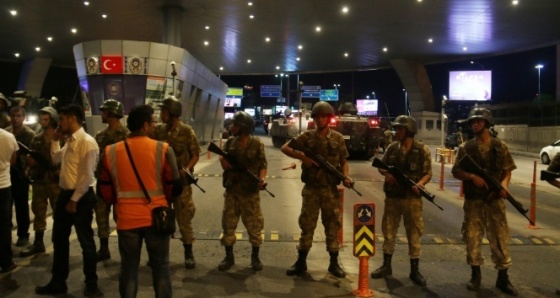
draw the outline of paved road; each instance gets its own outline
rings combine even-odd
[[[265,219],[265,241],[262,250],[263,271],[255,273],[249,268],[250,248],[243,225],[238,226],[238,242],[235,247],[236,265],[228,272],[219,272],[217,266],[224,254],[219,242],[222,205],[221,169],[215,155],[203,155],[195,170],[205,194],[194,188],[193,195],[198,210],[194,220],[198,240],[194,245],[197,269],[188,271],[181,265],[183,258],[180,240],[172,240],[171,257],[175,297],[284,297],[290,295],[296,297],[350,297],[352,290],[358,287],[358,262],[352,253],[352,210],[354,203],[371,202],[377,206],[375,225],[379,227],[383,207],[382,178],[371,165],[371,161],[350,160],[350,174],[356,181],[355,187],[364,194],[361,198],[351,190],[345,190],[343,248],[340,255],[342,265],[349,274],[345,279],[338,279],[327,273],[328,255],[325,250],[323,228],[319,223],[315,236],[315,245],[309,256],[309,275],[303,278],[285,277],[285,270],[295,261],[297,240],[299,236],[297,220],[301,206],[301,188],[299,163],[286,156],[272,146],[269,138],[263,136],[269,167],[268,174],[269,190],[275,194],[276,199],[261,191],[262,206]],[[425,234],[422,239],[421,269],[428,282],[428,288],[416,287],[408,278],[409,269],[406,240],[402,226],[394,260],[394,277],[384,280],[369,280],[369,288],[374,289],[376,297],[501,297],[501,293],[494,288],[496,273],[491,264],[488,245],[483,248],[488,261],[483,268],[483,289],[478,293],[468,292],[464,285],[470,276],[470,268],[465,263],[464,248],[460,235],[462,216],[462,201],[458,196],[458,183],[450,175],[450,165],[445,165],[444,190],[438,190],[440,163],[434,163],[434,177],[427,189],[436,195],[436,200],[445,210],[441,211],[426,201],[424,205]],[[511,252],[514,263],[510,273],[513,282],[518,288],[522,297],[555,297],[554,290],[560,286],[557,274],[559,268],[560,232],[559,201],[555,189],[538,181],[537,229],[528,229],[526,219],[508,206],[508,219],[512,233]],[[47,253],[33,257],[15,259],[21,265],[13,274],[0,274],[0,297],[32,297],[34,287],[49,282],[53,246],[47,241]],[[116,233],[110,237],[110,246],[113,258],[98,265],[100,285],[106,297],[117,297],[119,262]],[[515,156],[519,169],[514,173],[511,189],[523,206],[529,207],[529,190],[532,159]],[[79,246],[73,233],[71,248],[71,272],[69,280],[69,293],[66,297],[82,296],[83,287]],[[140,271],[141,284],[139,297],[152,297],[150,269],[143,265]],[[380,265],[382,235],[377,227],[376,255],[369,260],[369,272]],[[299,167],[295,170],[281,170],[293,162]],[[49,217],[49,227],[45,239],[50,239],[52,223]],[[21,249],[13,246],[14,253],[18,254]],[[146,264],[147,255],[143,255],[142,265]]]

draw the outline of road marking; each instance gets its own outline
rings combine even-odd
[[[543,242],[539,239],[535,237],[530,237],[529,239],[535,243],[541,245],[539,244],[543,244]]]

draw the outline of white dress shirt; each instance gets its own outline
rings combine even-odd
[[[87,192],[89,187],[95,184],[94,172],[99,158],[99,148],[95,139],[85,132],[82,127],[69,137],[61,150],[59,141],[51,141],[51,156],[54,164],[60,163],[61,167],[59,184],[62,189],[67,190],[75,190],[71,198],[72,201],[78,202],[83,195]]]
[[[10,177],[10,161],[12,156],[19,148],[19,147],[13,134],[5,130],[0,128],[0,143],[2,144],[0,147],[0,189],[7,188],[11,186]]]

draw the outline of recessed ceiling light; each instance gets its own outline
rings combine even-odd
[[[204,41],[204,45],[207,46],[209,45],[209,42],[208,41]]]
[[[38,53],[39,51],[40,53],[41,49],[40,47],[36,47],[35,49]]]
[[[387,52],[388,50],[387,46],[386,48],[385,46],[383,49],[383,52]]]
[[[12,16],[16,16],[17,14],[17,10],[11,10],[9,11]]]
[[[84,5],[87,6],[89,6],[90,2],[89,4],[89,1],[84,1]]]
[[[302,50],[303,48],[303,46],[302,45],[298,45],[298,50]]]
[[[349,55],[346,51],[344,54],[345,57],[348,57]]]
[[[205,26],[205,29],[208,30],[210,29],[210,26]]]
[[[248,58],[247,63],[251,63],[251,59],[249,59]]]
[[[248,6],[252,6],[253,4],[253,2],[248,2]]]
[[[276,69],[279,70],[281,68],[278,66],[276,66]]]
[[[270,42],[270,38],[268,37],[266,37],[265,40],[266,42]]]
[[[220,68],[220,71],[224,69],[224,67],[220,66],[219,70]]]
[[[53,38],[50,36],[46,38],[48,39],[47,40],[50,42],[52,42]]]
[[[512,2],[513,5],[518,5],[519,3],[519,1],[515,0],[513,1]]]
[[[322,30],[320,26],[317,26],[315,29],[316,32],[321,32],[321,30]]]
[[[252,19],[254,18],[254,15],[250,15],[249,18]]]
[[[417,2],[422,2],[422,0],[417,0]]]
[[[347,6],[344,6],[342,9],[342,13],[348,13],[349,9]]]
[[[17,59],[20,55],[19,53],[14,53],[14,55]]]
[[[105,18],[103,19],[107,18],[107,14],[102,14],[102,18]]]
[[[469,49],[467,47],[463,47],[463,51],[467,51]]]
[[[296,61],[300,61],[300,57],[298,57],[297,56]]]
[[[431,39],[430,37],[428,40],[429,43],[432,43],[433,41],[432,37]]]
[[[72,28],[71,31],[71,32],[75,34],[76,32],[77,34],[77,29],[76,28]]]

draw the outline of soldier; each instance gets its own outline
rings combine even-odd
[[[17,231],[18,239],[15,246],[21,247],[27,245],[29,240],[29,228],[30,224],[29,209],[29,192],[30,180],[26,171],[27,156],[22,151],[18,151],[16,163],[10,167],[11,173],[10,177],[12,185],[11,190],[16,212]],[[17,141],[28,147],[36,133],[30,128],[23,124],[25,117],[25,109],[21,107],[17,106],[10,109],[10,116],[11,126],[5,129],[14,135]]]
[[[383,132],[384,140],[384,151],[385,153],[388,147],[393,141],[393,134],[391,129],[389,128],[388,128]]]
[[[305,184],[302,193],[303,199],[301,213],[299,217],[299,225],[301,229],[301,234],[298,247],[298,258],[294,265],[285,272],[288,276],[304,274],[307,270],[306,258],[312,246],[313,237],[320,211],[326,235],[326,248],[330,256],[329,272],[335,276],[341,278],[345,277],[345,273],[338,263],[339,247],[337,232],[341,226],[339,193],[337,186],[340,182],[337,178],[330,175],[320,168],[308,157],[285,144],[281,149],[284,154],[302,160],[302,180]],[[349,169],[347,161],[349,154],[346,148],[344,139],[342,135],[328,127],[328,122],[334,115],[332,107],[327,102],[321,101],[313,106],[311,116],[315,124],[315,129],[306,131],[298,136],[297,140],[313,153],[321,156],[331,164],[336,167],[347,177]],[[350,187],[353,181],[349,178],[343,182],[346,187]]]
[[[402,187],[393,175],[383,169],[379,169],[379,173],[386,177],[383,188],[386,196],[382,221],[382,230],[384,238],[383,247],[383,265],[371,273],[371,277],[375,279],[382,278],[392,274],[391,260],[395,249],[395,241],[402,216],[407,236],[411,269],[409,277],[415,284],[426,287],[426,281],[419,270],[419,258],[421,253],[420,240],[424,230],[422,214],[423,204],[418,187],[423,188],[430,180],[432,175],[431,160],[431,154],[429,148],[421,142],[415,140],[414,137],[417,132],[417,125],[415,119],[405,114],[397,117],[392,125],[396,132],[395,136],[396,141],[389,146],[382,159],[387,165],[396,167],[417,184],[408,189]]]
[[[485,262],[481,250],[482,240],[485,232],[490,245],[493,261],[498,272],[496,287],[506,294],[517,296],[517,290],[509,280],[507,272],[512,262],[509,253],[510,232],[507,223],[504,199],[507,195],[506,191],[511,177],[511,172],[516,166],[506,144],[498,139],[491,137],[489,130],[495,124],[491,113],[488,109],[476,107],[470,111],[468,121],[472,128],[475,137],[467,141],[459,147],[458,153],[452,171],[454,177],[464,181],[464,189],[465,199],[463,208],[464,212],[464,220],[462,230],[463,238],[466,244],[467,256],[467,263],[471,265],[472,273],[470,281],[466,284],[467,290],[476,291],[480,288],[481,280],[481,272],[480,267]],[[489,191],[486,182],[479,176],[460,167],[458,161],[467,154],[479,165],[500,182],[504,189],[499,193]]]
[[[45,248],[43,240],[44,232],[46,229],[46,220],[48,205],[50,204],[52,210],[54,210],[56,200],[60,193],[59,178],[60,167],[53,168],[46,164],[42,164],[28,155],[27,164],[32,181],[32,197],[31,208],[34,215],[33,226],[35,233],[35,238],[34,243],[24,250],[20,252],[20,257],[25,257],[40,253],[45,252]],[[58,126],[59,117],[57,111],[51,107],[44,107],[39,112],[39,121],[42,131],[33,137],[29,149],[40,153],[46,161],[52,162],[50,151],[51,144],[55,131]]]
[[[547,171],[555,172],[556,173],[560,172],[560,153],[557,153],[554,157],[551,162],[547,168]],[[556,179],[549,179],[551,180],[547,180],[548,183],[558,188],[560,188],[560,182]],[[556,292],[557,295],[560,295],[560,289],[557,289]]]
[[[8,115],[6,114],[6,110],[10,105],[10,103],[8,99],[1,93],[0,94],[0,128],[4,128],[3,129],[7,128],[10,124],[10,119]]]
[[[195,239],[193,233],[192,222],[196,209],[192,199],[192,189],[185,176],[184,169],[192,173],[194,168],[199,159],[199,155],[201,150],[194,132],[191,126],[183,123],[179,118],[182,112],[182,104],[173,95],[162,102],[160,116],[163,123],[157,125],[154,137],[158,140],[167,142],[174,150],[180,174],[184,184],[183,192],[179,198],[173,202],[173,206],[176,211],[176,218],[182,238],[184,248],[185,262],[186,269],[193,269],[196,265],[192,250],[192,245]]]
[[[457,131],[456,138],[457,142],[457,146],[461,146],[464,142],[464,138],[463,131],[462,127],[459,127]]]
[[[236,169],[224,158],[220,155],[220,162],[224,171],[224,206],[222,218],[223,235],[220,243],[225,246],[226,258],[219,264],[218,269],[222,271],[230,269],[234,264],[233,246],[236,241],[235,233],[240,216],[249,236],[249,240],[252,245],[251,264],[252,269],[256,271],[262,270],[263,266],[259,258],[259,251],[262,240],[261,233],[264,225],[264,221],[260,205],[259,190],[266,185],[264,181],[267,171],[267,164],[263,143],[259,138],[251,136],[254,126],[254,120],[248,113],[239,111],[233,117],[233,125],[231,129],[233,136],[228,139],[224,146],[224,151],[235,158],[240,164],[259,177],[263,181],[258,184]]]
[[[95,139],[100,149],[100,152],[104,152],[106,146],[116,143],[125,139],[129,133],[129,130],[121,124],[120,119],[124,116],[122,103],[113,99],[107,99],[100,107],[102,123],[108,124],[106,128],[96,133]],[[102,199],[98,197],[94,210],[98,227],[98,236],[100,240],[100,247],[96,254],[97,262],[112,258],[108,246],[109,230],[109,215],[111,211],[111,205],[107,203]]]

